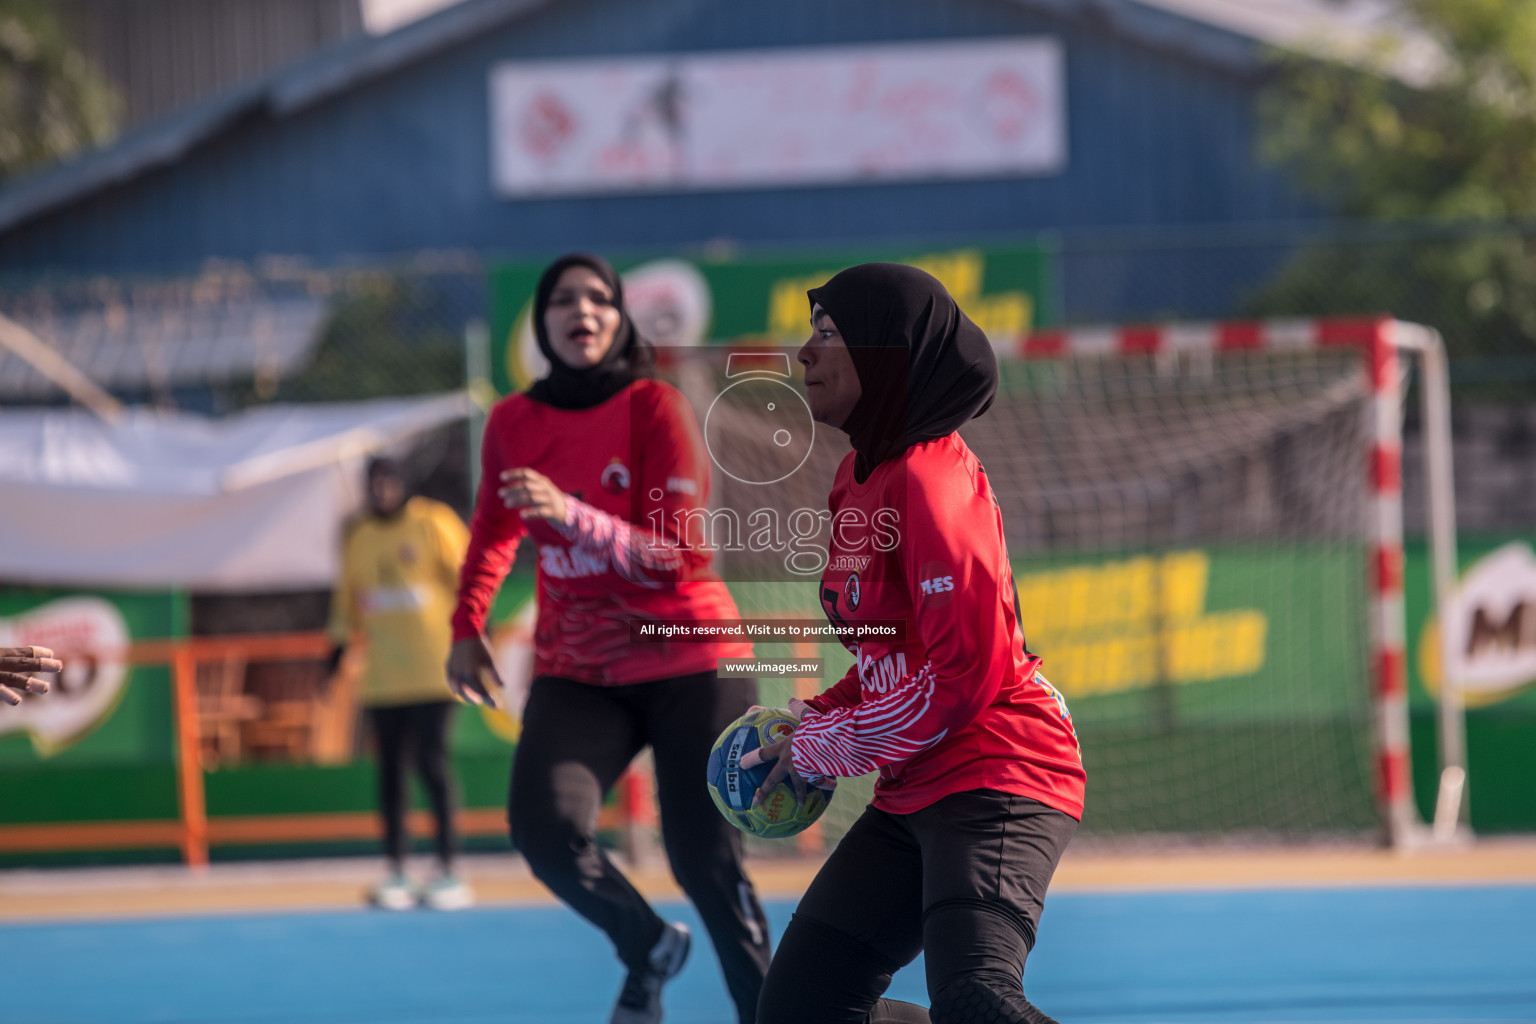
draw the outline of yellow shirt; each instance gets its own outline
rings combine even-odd
[[[455,512],[446,505],[420,496],[409,500],[398,515],[388,520],[371,515],[357,523],[344,538],[339,578],[333,594],[329,633],[338,644],[346,644],[357,631],[365,635],[368,662],[362,678],[361,701],[366,706],[396,705],[454,699],[447,686],[445,668],[451,644],[450,618],[455,604],[459,572],[468,542],[468,531]]]

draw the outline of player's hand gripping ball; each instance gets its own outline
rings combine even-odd
[[[735,826],[753,835],[765,838],[783,838],[799,833],[816,821],[826,809],[832,793],[817,786],[808,786],[805,800],[798,806],[795,791],[788,781],[781,782],[754,807],[753,802],[755,794],[774,766],[774,761],[764,761],[748,769],[740,766],[740,759],[750,751],[785,739],[793,733],[798,721],[791,712],[782,709],[760,708],[748,712],[729,726],[715,742],[708,759],[707,784],[710,795],[719,810]]]

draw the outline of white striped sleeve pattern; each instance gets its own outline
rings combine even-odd
[[[582,554],[606,558],[619,576],[628,581],[656,589],[676,582],[685,566],[683,552],[668,541],[652,541],[630,523],[601,511],[566,494],[567,514],[565,523],[554,528]]]
[[[821,714],[810,710],[794,733],[791,749],[796,770],[803,776],[859,777],[886,765],[905,760],[940,742],[949,731],[946,727],[931,735],[923,736],[933,725],[924,723],[933,703],[935,684],[932,663],[928,662],[915,674],[908,677],[889,694],[846,708],[836,708]]]

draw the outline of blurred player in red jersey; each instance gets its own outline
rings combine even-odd
[[[33,672],[56,673],[63,670],[62,662],[54,658],[52,649],[35,647],[0,647],[0,703],[12,706],[19,705],[26,696],[46,694],[51,689],[48,682],[31,676]]]
[[[850,642],[857,663],[837,685],[797,707],[803,718],[793,736],[742,759],[776,761],[760,793],[780,783],[880,772],[872,804],[844,837],[800,903],[771,965],[758,1011],[762,1024],[857,1022],[1049,1022],[1023,995],[1022,976],[1050,879],[1082,813],[1085,777],[1070,714],[1025,645],[999,508],[982,466],[955,430],[990,406],[997,387],[997,365],[987,337],[962,313],[939,281],[913,267],[871,263],[844,271],[810,293],[813,333],[800,352],[813,417],[848,433],[854,449],[838,470],[829,499],[833,535],[819,593],[829,620],[851,626],[878,620],[905,622],[905,639]],[[931,1009],[881,998],[893,973],[924,952]]]
[[[718,658],[751,655],[747,644],[632,643],[634,625],[737,617],[736,607],[705,552],[680,546],[675,533],[653,534],[650,522],[678,523],[686,511],[708,508],[709,462],[694,415],[679,391],[648,377],[653,355],[625,312],[620,277],[599,257],[574,253],[551,264],[537,286],[533,315],[538,342],[552,369],[527,392],[503,399],[490,413],[483,445],[483,474],[453,624],[449,677],[465,700],[488,701],[481,679],[495,672],[482,632],[490,604],[525,534],[539,553],[535,668],[512,772],[510,806],[511,837],[536,876],[572,908],[607,933],[629,972],[610,1020],[615,1024],[648,1024],[661,1020],[660,988],[681,969],[691,943],[686,928],[660,918],[596,843],[597,815],[605,795],[643,746],[652,746],[664,845],[674,874],[710,932],[741,1021],[752,1022],[769,955],[765,917],[741,863],[741,835],[716,812],[700,776],[714,739],[756,699],[754,681],[716,677]]]

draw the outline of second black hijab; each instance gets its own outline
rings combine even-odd
[[[526,393],[529,398],[559,409],[576,410],[591,408],[611,398],[638,377],[650,376],[654,361],[653,349],[637,332],[624,304],[622,281],[611,265],[599,256],[587,253],[571,253],[556,260],[546,268],[537,285],[532,318],[538,347],[550,364],[550,372],[531,386]],[[558,357],[552,348],[544,322],[550,299],[561,275],[572,266],[586,267],[598,275],[610,289],[621,318],[613,343],[600,361],[592,367],[578,369],[570,366]]]
[[[808,292],[812,305],[819,304],[832,319],[847,346],[863,391],[843,427],[856,451],[855,476],[861,483],[875,467],[916,444],[948,435],[990,407],[998,386],[998,365],[989,339],[961,310],[938,279],[912,266],[875,262],[843,270],[824,285]]]

